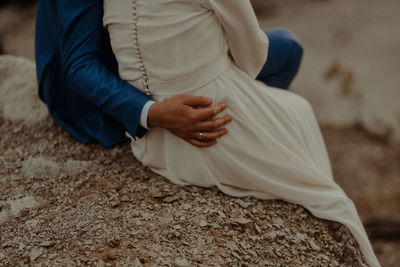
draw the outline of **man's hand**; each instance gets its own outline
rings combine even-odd
[[[199,147],[207,147],[216,144],[218,138],[226,134],[227,130],[224,128],[220,128],[232,120],[231,116],[227,115],[220,118],[216,118],[214,117],[226,108],[226,104],[222,104],[222,103],[212,106],[212,100],[206,97],[189,95],[183,94],[185,95],[177,95],[158,103],[153,104],[148,111],[148,127],[160,127],[168,129],[172,133],[193,145]],[[200,132],[202,132],[202,136],[200,140]]]

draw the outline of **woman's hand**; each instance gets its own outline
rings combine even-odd
[[[226,108],[226,104],[220,103],[216,105],[212,106],[212,100],[208,98],[200,96],[184,95],[177,95],[160,102],[153,104],[148,111],[148,127],[161,127],[167,129],[172,133],[193,145],[199,147],[208,147],[217,143],[217,139],[227,133],[226,128],[220,128],[228,123],[233,119],[229,115],[219,118],[214,117]]]

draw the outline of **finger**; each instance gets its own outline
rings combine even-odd
[[[208,141],[206,142],[200,141],[196,139],[189,139],[188,142],[193,145],[199,147],[209,147],[213,145],[217,144],[217,141]]]
[[[218,130],[214,132],[202,132],[202,136],[201,140],[200,137],[199,133],[195,133],[193,137],[198,139],[200,141],[213,141],[228,133],[227,129],[223,128],[223,129]]]
[[[225,116],[220,118],[218,118],[206,121],[201,121],[196,123],[193,127],[193,131],[214,131],[220,128],[228,123],[232,121],[232,117],[228,115]]]
[[[193,119],[194,117],[195,121],[201,121],[209,119],[211,119],[217,115],[221,112],[226,109],[227,105],[223,103],[221,103],[214,106],[206,108],[199,109],[193,110],[194,114]]]
[[[200,106],[210,106],[212,103],[212,99],[201,96],[186,95],[182,95],[183,99],[183,104],[185,104],[193,107]]]

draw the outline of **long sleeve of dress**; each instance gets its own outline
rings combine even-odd
[[[255,14],[250,2],[247,0],[201,0],[204,6],[213,10],[218,17],[224,29],[232,57],[236,65],[241,69],[247,73],[253,78],[257,76],[266,62],[268,50],[268,39],[265,33],[260,28]]]
[[[58,25],[61,32],[61,54],[64,72],[64,79],[68,84],[69,87],[76,91],[91,102],[100,108],[104,113],[109,115],[121,123],[132,136],[144,135],[144,129],[138,127],[142,109],[145,104],[150,98],[137,89],[125,82],[120,80],[116,74],[110,72],[109,70],[101,60],[101,56],[105,49],[105,42],[110,42],[104,38],[102,20],[102,1],[96,0],[85,1],[75,0],[57,0],[57,11]],[[139,128],[141,133],[137,133]]]

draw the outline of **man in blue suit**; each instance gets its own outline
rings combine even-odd
[[[117,63],[112,53],[108,36],[102,24],[103,0],[38,0],[36,32],[36,56],[39,96],[47,105],[51,115],[66,130],[79,141],[84,143],[99,142],[106,147],[110,147],[126,140],[125,134],[126,130],[133,137],[142,137],[150,127],[163,127],[195,146],[204,147],[216,144],[216,140],[228,132],[222,127],[231,121],[231,116],[216,117],[226,106],[224,103],[213,104],[211,99],[205,97],[185,95],[178,95],[157,104],[151,98],[127,83],[119,79]],[[272,30],[266,32],[270,40],[269,53],[267,63],[257,78],[273,87],[287,88],[298,71],[302,55],[302,48],[298,41],[285,30]]]

